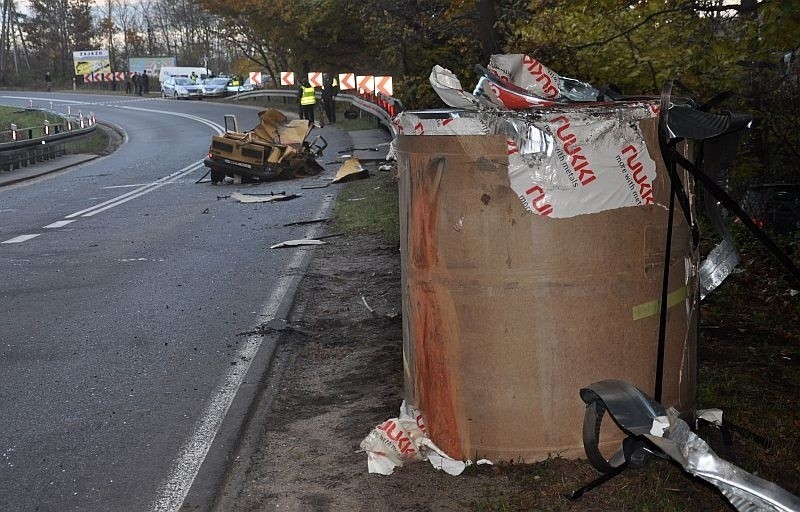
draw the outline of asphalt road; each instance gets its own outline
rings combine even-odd
[[[35,180],[0,188],[0,481],[0,511],[178,510],[254,357],[270,350],[269,340],[250,332],[258,325],[274,318],[289,300],[307,249],[268,249],[274,243],[314,235],[315,225],[283,226],[290,222],[326,217],[335,187],[300,190],[319,179],[297,180],[249,187],[195,183],[206,171],[202,164],[212,134],[221,128],[223,114],[235,113],[245,129],[255,126],[257,109],[234,104],[61,93],[1,92],[0,105],[47,106],[63,112],[69,106],[122,128],[126,141],[114,154]],[[303,194],[299,199],[279,203],[243,204],[223,197],[236,190],[249,193],[286,192]],[[327,166],[323,179],[332,177],[338,149],[350,144],[349,136],[331,126],[321,130],[331,146],[320,161]]]

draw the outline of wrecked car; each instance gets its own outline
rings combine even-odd
[[[260,123],[253,129],[245,132],[240,132],[237,118],[233,115],[224,115],[224,133],[213,136],[207,157],[204,161],[205,166],[209,168],[212,183],[218,183],[229,177],[252,181],[269,181],[294,178],[319,174],[324,169],[315,159],[321,157],[327,143],[321,135],[307,141],[311,128],[307,120],[291,120],[277,109],[268,109],[258,113]]]

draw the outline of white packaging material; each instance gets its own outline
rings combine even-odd
[[[528,211],[544,216],[561,218],[593,213],[616,208],[654,204],[652,184],[656,176],[656,163],[649,155],[643,136],[639,130],[636,115],[646,111],[642,109],[632,109],[626,113],[608,116],[593,115],[580,112],[557,112],[531,124],[539,133],[534,136],[536,130],[528,130],[523,139],[511,138],[507,140],[509,156],[509,172],[510,184]]]
[[[518,54],[492,55],[488,68],[496,74],[517,86],[545,99],[552,100],[568,100],[584,102],[591,101],[596,101],[599,91],[587,83],[571,78],[561,76],[554,71],[528,55]]]
[[[520,54],[499,54],[491,56],[488,68],[502,78],[505,78],[516,85],[543,98],[552,99],[557,99],[561,97],[561,92],[559,88],[559,75],[536,60],[526,55]]]
[[[400,135],[486,135],[493,134],[492,130],[484,120],[477,116],[468,114],[463,116],[456,113],[449,113],[445,116],[433,117],[424,117],[411,112],[406,112],[395,119],[396,132]]]
[[[653,419],[651,429],[649,433],[654,436],[659,437],[663,437],[665,432],[670,428],[669,420],[667,416],[658,416]]]
[[[654,204],[653,181],[656,176],[656,162],[650,157],[638,121],[657,116],[655,103],[639,102],[610,107],[541,109],[534,114],[482,112],[405,112],[394,120],[398,134],[427,136],[450,135],[502,135],[506,137],[509,162],[508,170],[510,185],[527,211],[546,217],[565,218],[617,208]]]
[[[404,401],[401,405],[399,417],[389,419],[372,429],[365,439],[360,443],[360,447],[368,454],[368,472],[386,475],[391,475],[396,467],[402,467],[406,461],[429,460],[434,467],[453,475],[458,475],[466,469],[467,463],[450,458],[429,439],[426,434],[424,421],[421,413],[414,407]]]
[[[712,424],[719,426],[721,426],[723,421],[723,411],[718,408],[712,408],[710,409],[700,409],[695,412],[695,417],[707,421]]]
[[[464,91],[458,78],[449,70],[440,66],[435,65],[429,78],[431,84],[434,90],[445,103],[450,106],[456,108],[475,109],[477,101],[472,94]]]

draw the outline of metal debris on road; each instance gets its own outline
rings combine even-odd
[[[271,193],[268,195],[246,194],[235,192],[230,195],[231,198],[243,203],[258,203],[267,202],[284,201],[301,197],[301,194],[287,194],[283,192],[276,194]]]

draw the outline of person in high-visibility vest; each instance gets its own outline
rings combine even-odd
[[[298,96],[301,108],[302,118],[309,120],[309,126],[314,127],[314,111],[316,103],[315,88],[311,86],[307,78],[303,82],[298,92]]]
[[[329,74],[323,74],[323,85],[322,96],[324,111],[329,123],[335,123],[336,121],[335,97],[339,90],[337,79]]]

